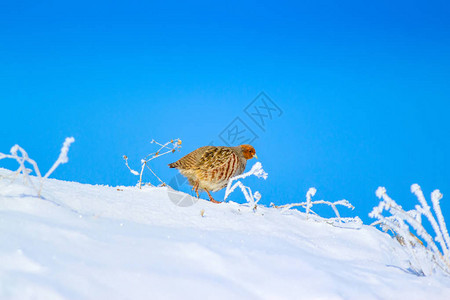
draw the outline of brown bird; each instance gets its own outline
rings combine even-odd
[[[254,148],[250,145],[241,145],[236,147],[210,146],[201,147],[188,154],[177,161],[168,165],[171,168],[177,168],[188,180],[199,198],[198,189],[206,190],[211,202],[220,203],[219,201],[214,200],[209,191],[215,192],[220,190],[227,186],[229,179],[244,172],[246,165],[248,159],[257,158]]]

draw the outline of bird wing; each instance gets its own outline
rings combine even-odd
[[[183,170],[190,170],[197,169],[201,159],[205,152],[207,152],[216,147],[210,146],[205,146],[197,149],[191,152],[175,162],[168,165],[172,168],[175,168]]]
[[[233,151],[228,148],[224,147],[212,147],[206,150],[202,155],[197,166],[198,170],[209,171],[224,166],[231,157],[237,155]]]

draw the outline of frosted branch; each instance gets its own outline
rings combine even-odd
[[[16,174],[22,174],[24,181],[30,184],[40,197],[43,185],[45,179],[49,177],[56,168],[61,164],[67,163],[68,159],[67,155],[70,145],[76,140],[72,137],[67,137],[61,149],[59,157],[45,175],[46,176],[42,176],[37,164],[34,160],[29,157],[27,152],[22,148],[18,144],[13,146],[10,151],[11,154],[6,154],[0,153],[0,160],[6,158],[13,159],[17,161],[19,165],[19,168],[16,172]],[[25,167],[25,163],[29,163],[33,168],[39,181],[39,185],[37,188],[32,181],[29,176],[31,170]]]
[[[430,208],[430,207],[427,202],[419,185],[415,184],[414,183],[411,187],[411,192],[415,194],[417,197],[422,207],[418,206],[416,210],[420,213],[426,216],[430,223],[431,223],[432,227],[436,234],[436,241],[440,243],[441,248],[446,256],[448,256],[448,250],[443,239],[442,233],[438,224],[435,218],[432,214]]]
[[[235,176],[229,179],[225,193],[224,202],[230,194],[239,186],[244,196],[247,201],[252,207],[256,207],[257,203],[261,198],[261,194],[257,191],[253,194],[250,188],[246,186],[240,181],[237,179],[243,179],[253,175],[259,178],[267,179],[268,175],[263,169],[261,162],[257,162],[252,166],[251,170],[240,175]],[[238,181],[233,184],[234,180],[238,180]]]
[[[411,257],[411,263],[413,268],[426,275],[430,275],[436,265],[446,272],[450,273],[449,245],[448,241],[450,241],[445,222],[440,209],[439,202],[442,196],[438,190],[434,191],[431,196],[433,207],[439,222],[436,221],[419,185],[413,184],[410,191],[415,194],[420,204],[416,206],[414,210],[406,211],[392,199],[388,196],[384,187],[377,188],[376,195],[382,200],[372,211],[368,216],[379,219],[374,225],[380,225],[388,228],[394,232],[397,239],[404,246]],[[435,233],[435,239],[428,233],[422,224],[421,214],[427,217]],[[392,216],[386,217],[382,214],[384,210],[388,211]],[[417,233],[418,237],[411,233],[411,228]],[[440,244],[441,249],[435,244],[434,239]]]
[[[73,137],[70,137],[66,138],[61,149],[60,154],[58,158],[52,166],[45,175],[44,178],[48,178],[53,172],[60,164],[64,164],[68,162],[68,156],[67,156],[70,146],[75,140]]]
[[[312,212],[316,216],[318,216],[312,209],[313,206],[319,204],[325,204],[331,206],[337,218],[333,218],[327,219],[333,221],[327,223],[331,223],[335,226],[345,227],[344,223],[352,223],[356,226],[347,226],[347,227],[358,228],[362,227],[362,221],[358,218],[341,218],[340,214],[337,208],[338,205],[353,209],[355,208],[350,202],[345,199],[333,202],[322,200],[311,200],[315,195],[317,190],[312,187],[307,191],[306,196],[306,201],[304,202],[281,205],[277,206],[272,204],[275,208],[280,208],[282,213],[296,207],[301,207],[305,208],[306,219],[310,217]]]
[[[440,192],[439,190],[434,190],[431,195],[431,199],[433,204],[433,208],[435,212],[438,219],[439,224],[439,228],[441,229],[446,245],[446,249],[450,249],[450,239],[449,235],[443,215],[441,210],[440,203],[439,203],[443,196]],[[448,251],[447,252],[447,257],[450,255]]]

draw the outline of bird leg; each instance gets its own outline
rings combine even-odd
[[[211,195],[207,189],[206,191],[209,197],[211,202],[219,204],[217,203],[222,203],[220,202],[215,200]]]
[[[199,187],[199,182],[197,181],[194,185],[192,189],[193,190],[194,190],[197,196],[198,199],[199,197],[198,189]]]

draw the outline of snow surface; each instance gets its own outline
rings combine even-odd
[[[418,276],[409,271],[406,254],[400,245],[386,234],[364,224],[360,230],[337,228],[328,224],[305,219],[304,213],[294,210],[281,213],[278,209],[259,206],[255,213],[250,207],[232,202],[218,205],[202,200],[189,207],[176,206],[168,197],[168,188],[145,187],[142,191],[134,187],[96,186],[50,179],[45,181],[41,199],[34,190],[25,186],[18,177],[12,184],[6,179],[0,180],[0,299],[254,299],[450,299],[450,278],[442,274],[425,277]],[[11,175],[10,171],[0,168],[0,176]]]

